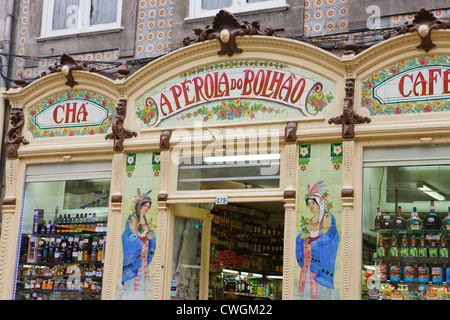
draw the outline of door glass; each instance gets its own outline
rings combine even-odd
[[[199,300],[200,290],[201,251],[202,235],[202,221],[197,219],[191,219],[187,218],[175,217],[174,227],[173,250],[171,288],[171,299],[180,300]]]

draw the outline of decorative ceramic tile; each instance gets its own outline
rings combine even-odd
[[[349,7],[348,0],[305,0],[304,27],[305,36],[310,37],[344,32],[348,32],[349,18]]]
[[[399,61],[373,74],[362,81],[362,96],[361,105],[369,110],[372,115],[383,115],[413,113],[421,113],[445,111],[450,110],[450,91],[449,76],[450,56],[446,55],[427,55]]]
[[[335,102],[335,83],[310,71],[281,63],[265,61],[232,61],[225,63],[204,66],[189,71],[158,86],[138,99],[135,114],[144,126],[150,127],[163,126],[180,126],[191,125],[196,121],[215,123],[226,121],[254,121],[288,119],[303,117],[315,117],[323,115],[327,108]]]
[[[95,92],[80,90],[69,90],[54,95],[46,99],[35,105],[28,110],[28,123],[27,128],[35,138],[48,138],[64,136],[73,136],[86,135],[105,134],[111,126],[116,113],[116,103]]]

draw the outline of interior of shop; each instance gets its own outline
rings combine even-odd
[[[252,203],[236,203],[214,206],[211,211],[212,215],[209,254],[208,300],[273,300],[281,298],[281,289],[283,265],[284,207],[282,202],[257,202]],[[200,276],[201,246],[203,229],[201,220],[176,217],[174,228],[174,241],[171,295],[171,299],[197,300],[199,294]]]
[[[450,280],[450,268],[447,245],[450,229],[450,165],[410,165],[406,164],[398,166],[377,166],[364,168],[363,177],[363,262],[363,278],[362,299],[433,299],[448,294],[448,284]]]

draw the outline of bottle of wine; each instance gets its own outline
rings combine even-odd
[[[413,206],[413,210],[410,217],[407,221],[407,225],[408,229],[413,230],[418,230],[422,229],[423,225],[423,221],[422,220],[418,215],[417,208]]]
[[[442,224],[442,220],[441,219],[435,212],[434,202],[433,199],[430,203],[430,209],[423,222],[424,229],[432,229],[436,230],[441,228]]]
[[[406,220],[402,217],[401,206],[398,206],[397,213],[394,219],[392,227],[394,229],[406,229]]]

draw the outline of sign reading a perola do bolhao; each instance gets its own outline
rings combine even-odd
[[[29,109],[28,126],[28,130],[32,133],[33,137],[43,138],[44,137],[71,136],[105,134],[110,127],[115,116],[117,103],[94,92],[79,90],[61,92],[48,98]]]
[[[137,100],[136,115],[143,125],[149,127],[189,125],[196,121],[217,123],[221,121],[247,121],[270,120],[300,118],[311,118],[324,115],[327,108],[334,104],[336,87],[334,83],[324,77],[307,70],[276,62],[258,61],[235,61],[201,67],[185,73],[158,86]]]
[[[432,55],[418,57],[406,60],[402,60],[383,69],[363,80],[362,85],[362,106],[368,109],[372,115],[381,115],[446,111],[450,110],[450,57],[445,55]]]

